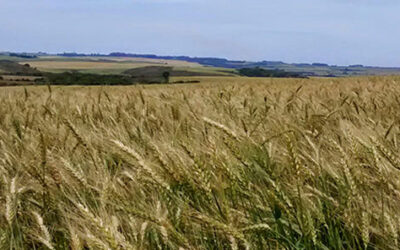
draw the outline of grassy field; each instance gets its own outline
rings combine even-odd
[[[76,70],[83,73],[90,73],[113,74],[119,74],[128,69],[133,68],[147,66],[150,64],[144,63],[125,63],[115,62],[79,61],[76,62],[72,61],[34,61],[29,63],[31,66],[37,68],[41,71],[46,72],[59,73],[67,71]]]
[[[137,58],[99,57],[78,57],[70,58],[49,56],[20,62],[22,64],[28,63],[32,67],[36,68],[41,71],[46,72],[59,73],[74,70],[84,73],[101,74],[120,74],[129,69],[150,66],[164,66],[173,67],[176,69],[197,72],[215,72],[222,69],[211,67],[206,67],[199,64],[182,61],[172,60],[164,60],[141,58]]]
[[[0,249],[290,249],[399,249],[400,198],[399,117],[400,77],[378,77],[322,79],[280,79],[218,78],[204,77],[201,84],[96,87],[58,86],[3,87],[0,93]]]

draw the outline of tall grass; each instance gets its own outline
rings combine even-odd
[[[374,78],[316,79],[310,80],[253,80],[238,78],[210,78],[203,85],[108,87],[55,87],[3,88],[0,94],[0,249],[395,249],[399,249],[400,189],[399,127],[400,79],[395,77]]]

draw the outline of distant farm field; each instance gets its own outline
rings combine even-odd
[[[49,57],[41,57],[43,58],[28,61],[20,62],[22,64],[28,63],[31,67],[36,68],[41,71],[57,73],[74,70],[84,73],[107,74],[119,74],[129,69],[148,66],[163,66],[178,67],[188,69],[208,70],[205,67],[198,64],[181,61],[167,60],[160,60],[141,58],[99,58],[95,57],[91,58],[71,58]]]
[[[2,87],[0,94],[0,249],[399,249],[400,215],[400,160],[399,155],[400,77],[383,77],[288,79],[229,77],[189,77],[176,79],[201,79],[201,84],[110,86],[46,86]]]

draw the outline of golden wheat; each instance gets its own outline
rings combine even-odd
[[[0,96],[0,249],[278,249],[399,249],[400,175],[400,152],[397,139],[400,135],[399,123],[395,119],[400,116],[398,107],[400,91],[399,78],[394,76],[330,79],[298,79],[202,78],[202,84],[91,87],[75,86],[39,86],[1,88]]]

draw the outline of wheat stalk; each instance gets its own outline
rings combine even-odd
[[[112,141],[117,147],[130,156],[136,160],[143,171],[145,171],[148,175],[152,177],[153,180],[164,188],[168,190],[170,189],[168,184],[159,176],[153,171],[153,169],[148,166],[137,152],[131,148],[126,146],[121,142],[117,140],[112,140]]]

